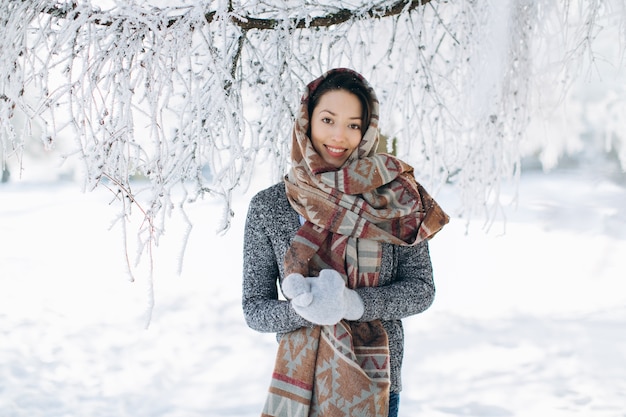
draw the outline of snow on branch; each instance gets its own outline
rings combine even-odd
[[[539,80],[559,85],[564,72],[591,51],[592,41],[610,7],[598,1],[567,1],[564,6],[542,1],[525,0],[453,2],[443,0],[342,2],[298,0],[169,1],[170,7],[153,7],[146,1],[100,1],[23,0],[2,2],[0,6],[0,139],[3,161],[20,158],[30,138],[38,137],[45,148],[58,147],[66,150],[67,160],[80,161],[86,190],[105,185],[113,191],[121,206],[120,222],[139,214],[141,221],[139,253],[146,253],[159,241],[169,215],[201,197],[216,196],[224,200],[224,231],[234,213],[230,203],[233,191],[246,186],[256,166],[270,165],[277,181],[289,164],[290,131],[297,102],[306,83],[332,67],[349,66],[364,74],[375,88],[382,103],[381,132],[397,143],[398,154],[414,165],[419,178],[435,192],[447,182],[458,189],[461,203],[454,214],[469,219],[478,215],[490,221],[498,215],[501,183],[520,175],[520,152]],[[537,51],[549,50],[550,63],[538,58]]]
[[[343,23],[350,19],[357,17],[380,18],[396,15],[413,10],[430,2],[430,0],[415,0],[411,1],[401,0],[390,4],[374,5],[363,10],[353,10],[342,8],[324,15],[311,18],[302,18],[292,19],[288,26],[298,29],[320,27],[326,27]],[[238,15],[232,15],[231,22],[245,30],[255,29],[264,30],[273,30],[286,23],[280,18],[259,18],[254,16]],[[42,12],[61,18],[68,18],[77,8],[77,3],[69,3],[64,5],[52,4],[43,8]],[[218,11],[210,11],[205,14],[207,23],[213,22],[218,14]],[[114,22],[106,17],[95,19],[96,23],[108,26]],[[172,17],[166,21],[167,26],[173,26],[180,17]],[[229,12],[235,12],[233,5],[229,3]]]

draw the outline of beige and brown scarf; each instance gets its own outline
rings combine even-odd
[[[348,288],[378,285],[382,242],[402,245],[414,245],[433,236],[448,222],[448,216],[415,180],[411,166],[390,155],[375,153],[378,143],[378,104],[372,89],[359,74],[346,69],[335,69],[310,84],[303,98],[299,116],[293,129],[292,169],[285,178],[287,196],[293,208],[306,220],[295,236],[284,260],[286,275],[296,272],[306,276],[317,276],[321,269],[332,268],[344,276]],[[268,396],[262,416],[295,417],[387,416],[389,387],[389,353],[387,336],[380,320],[365,323],[341,321],[338,325],[299,329],[284,336],[280,343]],[[349,71],[362,79],[374,98],[370,123],[359,146],[340,170],[330,170],[314,149],[307,135],[309,123],[307,99],[324,78],[334,71]]]

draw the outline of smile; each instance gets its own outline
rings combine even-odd
[[[345,153],[346,151],[346,149],[342,148],[336,148],[326,145],[326,148],[329,154],[334,155],[341,155]]]

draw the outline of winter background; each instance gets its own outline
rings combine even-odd
[[[121,234],[108,228],[116,210],[108,205],[111,196],[105,189],[82,195],[74,183],[29,181],[2,184],[0,197],[0,415],[8,417],[131,417],[258,416],[264,400],[276,348],[275,336],[256,333],[245,326],[240,306],[242,229],[248,200],[254,191],[266,185],[258,179],[248,192],[235,197],[236,216],[231,230],[224,236],[216,235],[218,203],[199,202],[190,209],[195,222],[180,276],[176,256],[184,226],[173,220],[156,254],[153,287],[143,278],[131,283],[124,263]],[[434,305],[424,313],[405,320],[406,344],[401,416],[552,416],[617,417],[626,416],[626,286],[623,281],[626,264],[626,190],[623,184],[589,171],[561,170],[547,174],[532,172],[523,175],[518,191],[519,205],[506,210],[506,222],[498,221],[486,232],[455,218],[430,242],[438,294]],[[438,197],[444,208],[454,203],[454,196],[443,191]],[[150,325],[146,327],[151,287],[155,298]]]
[[[153,255],[152,280],[149,261],[133,268],[134,283],[126,266],[126,246],[133,247],[133,233],[140,225],[130,222],[125,241],[113,196],[104,186],[86,194],[56,152],[30,148],[23,157],[23,172],[0,185],[0,417],[258,417],[264,401],[277,346],[274,335],[257,333],[246,327],[240,307],[242,236],[248,202],[255,192],[271,184],[271,168],[258,167],[249,188],[236,191],[233,200],[234,221],[226,235],[217,234],[223,210],[221,201],[206,199],[187,206],[185,215],[194,222],[191,235],[183,214],[174,212]],[[494,222],[485,228],[479,218],[471,221],[453,215],[450,223],[430,243],[438,296],[429,311],[404,320],[406,339],[400,414],[404,417],[433,416],[520,417],[543,416],[626,417],[626,286],[623,281],[626,264],[626,177],[615,152],[606,153],[594,138],[611,122],[613,134],[623,134],[625,75],[618,67],[596,65],[600,73],[582,74],[563,104],[563,115],[547,114],[531,136],[569,133],[564,142],[544,144],[541,162],[530,143],[519,184],[509,184],[500,191],[504,206]],[[446,186],[435,194],[442,206],[452,214],[460,201],[456,190]],[[184,259],[180,259],[182,242],[186,242]]]

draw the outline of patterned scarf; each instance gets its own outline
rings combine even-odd
[[[297,272],[305,276],[318,276],[320,269],[334,269],[344,277],[349,288],[378,285],[383,242],[401,245],[414,245],[433,236],[447,223],[448,217],[414,178],[412,167],[391,155],[375,153],[378,143],[378,102],[372,89],[360,75],[346,69],[335,69],[308,85],[293,132],[292,168],[285,180],[287,196],[293,208],[306,220],[295,236],[284,260],[286,275]],[[284,336],[281,341],[267,401],[262,415],[278,417],[357,416],[387,416],[389,387],[389,353],[387,336],[380,320],[364,323],[344,321],[334,325],[300,329]],[[324,78],[335,71],[348,71],[363,81],[374,99],[370,123],[358,147],[339,170],[330,168],[316,152],[307,134],[309,124],[308,99]]]

